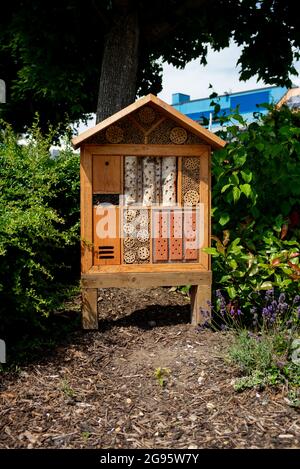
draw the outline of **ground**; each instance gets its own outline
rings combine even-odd
[[[150,290],[99,290],[99,306],[100,324],[98,332],[75,331],[51,352],[45,354],[21,367],[17,374],[3,374],[0,386],[0,448],[247,448],[300,448],[300,416],[297,410],[287,405],[282,390],[248,391],[237,393],[233,390],[233,382],[240,373],[226,359],[226,351],[231,337],[228,333],[199,330],[189,324],[189,311],[188,298],[179,292],[162,288]]]

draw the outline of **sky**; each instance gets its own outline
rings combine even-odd
[[[179,92],[190,95],[192,99],[204,98],[209,96],[214,91],[220,95],[226,92],[235,92],[259,88],[267,86],[264,82],[260,81],[255,77],[247,81],[239,81],[239,70],[236,65],[242,49],[233,43],[229,47],[224,49],[219,52],[214,52],[210,47],[207,57],[207,66],[200,65],[200,59],[191,62],[183,69],[179,69],[167,64],[163,64],[163,78],[162,83],[163,89],[157,96],[171,105],[172,94]],[[293,76],[291,78],[295,85],[300,86],[300,61],[294,65],[299,74],[299,77]],[[79,133],[96,124],[94,117],[87,125],[81,124],[79,128]],[[209,88],[210,83],[213,88]]]
[[[239,80],[239,70],[236,65],[242,50],[236,45],[232,43],[231,46],[219,52],[213,52],[210,48],[208,53],[206,66],[200,65],[200,59],[190,62],[183,70],[179,70],[168,64],[164,64],[163,69],[163,91],[157,96],[168,103],[171,103],[171,97],[172,93],[180,92],[191,96],[191,99],[195,99],[208,97],[212,91],[208,84],[213,85],[213,90],[219,94],[224,94],[224,92],[236,92],[268,86],[263,81],[257,81],[257,76],[245,82]],[[295,85],[300,86],[300,78],[295,76],[290,77]],[[300,62],[297,62],[295,67],[300,76]]]

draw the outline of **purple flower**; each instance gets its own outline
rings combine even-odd
[[[282,292],[279,296],[278,303],[283,304],[285,301],[285,294],[283,293]]]
[[[270,314],[269,310],[265,307],[264,307],[262,311],[262,315],[266,317],[268,317]]]
[[[287,311],[289,307],[287,303],[280,303],[279,305],[278,303],[278,308],[280,312],[284,312],[283,313]]]
[[[217,298],[222,299],[223,299],[223,296],[220,290],[218,290],[220,289],[216,290],[216,294]]]
[[[239,316],[243,313],[242,312],[239,308],[237,311],[237,315]]]
[[[296,304],[300,302],[300,296],[298,295],[297,295],[294,297],[293,304]]]
[[[273,295],[274,294],[274,290],[272,289],[270,289],[266,291],[265,295],[266,299],[270,299]]]

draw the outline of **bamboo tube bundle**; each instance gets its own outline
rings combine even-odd
[[[162,206],[172,206],[176,204],[176,157],[163,157],[162,160]]]

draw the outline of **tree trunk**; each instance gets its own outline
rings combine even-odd
[[[136,82],[138,61],[139,28],[138,21],[138,17],[136,12],[118,16],[115,20],[107,36],[103,55],[100,81],[96,120],[97,123],[101,121],[130,104],[135,100],[136,90]]]

